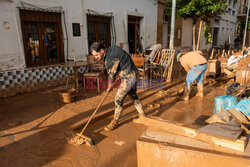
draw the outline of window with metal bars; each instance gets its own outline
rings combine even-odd
[[[51,12],[40,11],[36,11],[20,9],[20,14],[21,24],[25,54],[25,58],[27,67],[32,67],[48,65],[57,64],[64,62],[63,36],[62,32],[61,23],[61,13]]]

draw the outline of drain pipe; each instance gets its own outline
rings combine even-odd
[[[113,30],[113,34],[114,36],[113,35],[114,41],[114,45],[116,45],[116,31],[115,27],[114,16],[112,16],[113,28],[112,32]],[[112,15],[113,15],[113,14],[112,13]]]
[[[244,49],[246,40],[246,35],[248,27],[248,22],[249,8],[250,0],[248,0],[248,4],[246,18],[245,25],[244,36],[243,41],[243,45],[242,49]]]
[[[65,11],[61,12],[63,13],[64,25],[65,33],[67,42],[66,43],[66,62],[68,62],[68,36],[66,24],[65,17]]]

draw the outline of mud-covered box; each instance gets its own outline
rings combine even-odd
[[[238,82],[242,84],[244,84],[249,78],[250,80],[250,68],[244,70],[243,69],[237,70],[236,75],[236,82]]]
[[[221,64],[219,60],[218,59],[214,59],[212,60],[208,60],[208,62],[207,75],[210,76],[218,77],[221,73]]]

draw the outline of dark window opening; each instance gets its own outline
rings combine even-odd
[[[140,32],[140,22],[141,18],[140,17],[132,16],[128,16],[128,39],[129,49],[129,53],[134,54],[142,52],[142,46]]]
[[[81,36],[80,25],[80,23],[72,23],[73,35],[74,36]]]
[[[111,44],[111,17],[103,16],[98,16],[88,15],[87,17],[88,35],[88,46],[90,47],[92,43],[96,41],[99,42],[103,43],[106,47],[109,47]]]
[[[213,46],[217,46],[218,35],[219,29],[220,28],[214,28],[213,35],[213,40],[212,44]]]

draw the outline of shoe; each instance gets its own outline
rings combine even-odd
[[[204,92],[203,83],[199,83],[197,84],[198,94],[197,92],[196,96],[199,97],[203,98],[204,96]]]
[[[118,120],[114,120],[114,119],[106,126],[105,126],[104,130],[107,131],[111,131],[117,128],[118,126]]]
[[[185,86],[184,90],[184,94],[177,99],[187,101],[189,100],[190,89],[190,85],[186,85],[188,86]]]
[[[143,123],[143,121],[146,117],[144,112],[142,113],[140,113],[138,118],[137,119],[133,119],[133,122],[136,123]]]

